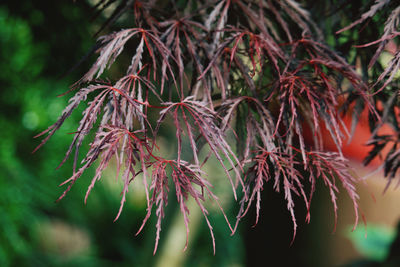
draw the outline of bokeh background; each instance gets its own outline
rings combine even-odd
[[[93,173],[86,173],[61,202],[54,202],[64,190],[57,186],[71,175],[72,161],[56,170],[67,149],[79,119],[81,110],[76,111],[51,140],[35,154],[30,153],[41,141],[32,137],[44,130],[56,120],[67,103],[69,95],[60,97],[88,68],[94,58],[90,57],[78,66],[74,67],[87,53],[95,42],[94,34],[106,19],[107,14],[96,14],[93,8],[96,1],[44,1],[22,0],[18,1],[1,1],[0,6],[0,138],[0,266],[345,266],[368,266],[363,264],[384,262],[389,252],[391,244],[396,236],[396,225],[400,215],[400,190],[390,189],[383,195],[385,183],[379,172],[359,186],[361,200],[360,205],[367,221],[366,228],[361,223],[355,231],[351,231],[354,220],[351,204],[344,194],[340,194],[339,218],[336,232],[332,234],[334,227],[334,217],[327,190],[322,185],[316,192],[313,203],[311,224],[303,224],[305,210],[297,209],[299,225],[298,233],[294,243],[290,246],[293,228],[283,195],[276,193],[267,185],[263,193],[263,203],[260,222],[254,227],[254,211],[243,220],[237,233],[232,236],[222,215],[214,204],[210,203],[208,207],[216,239],[216,252],[214,256],[208,228],[198,208],[191,202],[189,248],[184,252],[185,232],[183,219],[172,195],[164,222],[158,251],[154,257],[155,223],[152,219],[141,234],[135,236],[144,217],[146,207],[144,191],[140,183],[134,183],[130,190],[124,210],[118,221],[113,222],[120,203],[121,182],[115,181],[114,170],[112,165],[92,192],[87,204],[83,203],[84,195]],[[223,172],[216,163],[210,162],[205,167],[230,220],[234,221],[237,207]],[[174,128],[169,133],[167,128],[158,144],[168,151],[174,151]],[[364,169],[358,161],[353,163],[361,176],[371,173],[372,169]]]

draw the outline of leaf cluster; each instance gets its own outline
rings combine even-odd
[[[41,134],[48,134],[39,146],[43,145],[60,127],[81,102],[87,102],[82,118],[63,162],[74,152],[74,174],[62,184],[69,184],[61,199],[90,166],[97,162],[96,172],[88,189],[85,200],[112,158],[116,158],[118,173],[121,168],[123,184],[121,206],[116,219],[120,214],[131,182],[142,172],[147,199],[147,213],[139,233],[156,206],[156,252],[171,181],[188,231],[188,209],[185,202],[190,195],[198,204],[207,222],[214,243],[212,228],[203,203],[205,194],[216,201],[222,210],[217,198],[212,192],[212,186],[201,169],[209,157],[215,157],[226,173],[235,197],[240,193],[239,214],[234,228],[227,222],[233,233],[240,220],[255,201],[258,221],[260,210],[261,192],[265,183],[272,181],[275,191],[283,191],[296,233],[294,197],[302,198],[308,212],[318,179],[328,187],[335,214],[337,209],[336,198],[338,181],[353,201],[357,224],[358,215],[357,194],[355,188],[356,178],[351,174],[349,165],[341,151],[344,137],[352,134],[344,125],[340,111],[355,102],[368,109],[371,117],[379,126],[389,117],[390,109],[376,109],[377,101],[371,98],[394,82],[399,63],[399,51],[373,85],[358,73],[352,64],[324,41],[324,33],[319,27],[308,10],[294,0],[271,1],[229,0],[207,0],[180,2],[171,1],[101,0],[96,7],[101,10],[116,2],[117,6],[103,26],[108,27],[126,12],[132,18],[130,27],[99,37],[94,50],[98,56],[91,68],[72,88],[77,91],[57,122]],[[160,129],[168,117],[176,128],[177,158],[165,159],[157,146]],[[399,6],[389,14],[381,38],[362,46],[379,45],[377,50],[369,65],[374,65],[388,41],[397,37]],[[122,77],[106,77],[117,82],[105,81],[105,71],[111,67],[124,50],[132,57]],[[368,12],[341,31],[348,31],[365,22],[391,1],[375,1]],[[386,174],[393,177],[400,165],[397,141],[385,163]],[[325,152],[322,131],[322,126],[327,128],[337,147],[337,152]],[[78,168],[79,150],[84,139],[89,137],[95,132],[89,151]],[[376,136],[370,158],[377,156],[383,139]],[[183,153],[184,139],[190,144],[190,156]],[[205,147],[211,152],[205,157],[201,157],[199,152]],[[352,121],[355,126],[360,112],[356,111]],[[389,106],[393,109],[395,101],[393,96]],[[381,83],[380,88],[372,92]]]

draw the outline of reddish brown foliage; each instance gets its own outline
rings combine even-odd
[[[188,231],[188,217],[187,198],[192,197],[200,208],[209,227],[215,250],[214,237],[204,204],[204,194],[218,202],[201,168],[210,156],[214,156],[226,173],[235,197],[238,191],[241,196],[239,213],[236,224],[248,211],[252,203],[256,203],[257,221],[260,214],[261,191],[267,182],[272,181],[275,191],[283,191],[296,233],[297,226],[294,209],[294,198],[301,197],[308,211],[318,179],[328,187],[335,212],[338,180],[353,202],[357,224],[358,215],[357,194],[355,190],[356,179],[350,174],[348,164],[341,151],[343,137],[350,134],[338,113],[341,108],[345,111],[352,102],[356,103],[352,126],[365,106],[378,129],[389,117],[394,105],[394,96],[389,99],[384,110],[376,110],[371,90],[381,84],[375,95],[392,83],[399,66],[399,51],[372,85],[359,75],[351,64],[324,41],[324,34],[307,10],[294,0],[274,1],[219,0],[189,1],[187,5],[172,4],[173,8],[161,10],[166,1],[146,1],[122,0],[105,25],[110,25],[126,11],[133,11],[135,20],[130,27],[98,38],[98,58],[88,72],[75,85],[78,90],[56,123],[39,135],[48,134],[37,148],[44,144],[61,126],[79,104],[90,98],[63,163],[75,149],[73,175],[62,184],[69,184],[61,199],[90,166],[97,162],[96,172],[88,189],[85,200],[112,158],[116,158],[118,173],[122,169],[123,188],[121,206],[116,218],[120,216],[130,184],[139,173],[143,173],[143,181],[147,198],[147,213],[140,232],[155,206],[157,219],[155,252],[157,247],[170,188],[172,183]],[[176,132],[177,153],[175,159],[164,159],[156,146],[163,122],[170,116]],[[369,64],[375,64],[386,43],[397,36],[399,7],[395,7],[387,20],[382,38],[362,46],[380,45]],[[104,83],[97,80],[104,77],[104,71],[110,68],[128,43],[136,48],[128,52],[132,58],[122,77],[111,77],[116,83]],[[393,178],[399,166],[399,150],[396,141],[385,162],[385,173]],[[377,2],[360,18],[341,31],[351,30],[371,17],[390,1],[386,0]],[[325,124],[339,152],[326,152],[322,140],[321,122]],[[80,167],[77,162],[80,147],[91,131],[96,131],[88,152]],[[369,158],[377,156],[387,137],[375,135],[370,144],[376,145]],[[313,144],[308,147],[305,142],[303,126],[311,129]],[[185,137],[190,145],[191,155],[182,153]],[[236,151],[226,138],[231,132],[235,137]],[[199,152],[204,147],[208,147],[210,154],[202,159]],[[103,7],[114,1],[101,1]],[[306,184],[310,184],[310,190],[306,192]]]

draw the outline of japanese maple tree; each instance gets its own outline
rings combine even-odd
[[[351,137],[362,110],[367,110],[370,119],[371,139],[371,151],[365,160],[366,164],[376,157],[383,156],[383,166],[390,183],[395,177],[400,164],[398,111],[398,87],[397,72],[400,65],[400,53],[396,45],[396,38],[399,34],[400,6],[393,0],[360,1],[361,10],[354,13],[354,2],[338,0],[324,1],[319,4],[308,1],[280,0],[222,0],[176,1],[100,0],[95,7],[99,13],[110,6],[114,10],[98,33],[106,32],[116,21],[126,21],[128,27],[100,36],[92,50],[98,57],[84,76],[72,86],[73,96],[58,120],[38,136],[47,135],[37,149],[49,139],[80,104],[87,105],[61,166],[71,155],[74,159],[73,174],[61,184],[67,186],[60,199],[64,197],[78,179],[82,179],[86,170],[94,164],[96,169],[84,201],[114,157],[117,167],[116,177],[123,180],[121,205],[116,217],[120,216],[131,183],[140,174],[146,191],[147,211],[140,232],[153,212],[157,215],[155,253],[170,190],[174,191],[189,234],[187,198],[193,198],[200,208],[208,225],[214,243],[212,228],[204,202],[207,196],[215,201],[224,215],[233,234],[239,222],[254,203],[258,220],[260,213],[261,192],[265,186],[271,186],[278,192],[282,191],[293,223],[294,237],[297,228],[294,198],[302,198],[308,213],[306,220],[310,220],[310,208],[317,181],[321,181],[328,188],[336,218],[336,195],[341,187],[353,201],[356,226],[359,216],[355,177],[341,149],[345,138]],[[209,158],[215,158],[223,169],[232,188],[234,198],[238,200],[238,213],[234,225],[229,222],[202,167]],[[177,146],[175,158],[167,158],[156,144],[166,121],[173,122]],[[131,57],[130,63],[123,66],[126,70],[120,77],[105,71],[113,66],[123,51]],[[336,151],[328,151],[325,146],[322,128],[327,130],[336,147]],[[81,163],[77,161],[85,138],[91,138],[90,148]],[[385,51],[393,53],[392,59],[385,67],[378,57]],[[393,135],[379,135],[379,128],[388,123],[393,129]],[[352,117],[352,125],[349,130],[343,121],[343,115]],[[380,155],[385,146],[391,146],[389,153]],[[185,144],[189,145],[191,153],[183,153]],[[388,51],[388,44],[395,48]]]

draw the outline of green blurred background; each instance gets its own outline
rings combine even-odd
[[[64,190],[57,186],[71,175],[72,162],[68,161],[62,168],[55,169],[61,161],[72,138],[68,133],[73,132],[80,118],[80,110],[76,111],[52,139],[35,154],[30,154],[40,141],[32,138],[53,123],[61,113],[70,96],[58,97],[87,70],[92,57],[68,74],[64,76],[87,52],[95,42],[93,35],[105,20],[102,16],[92,20],[93,12],[91,1],[3,1],[0,5],[0,67],[1,101],[0,126],[1,132],[0,153],[0,266],[268,266],[331,266],[339,250],[335,250],[336,239],[346,240],[341,233],[331,234],[333,227],[333,216],[327,191],[322,188],[315,194],[312,221],[310,225],[303,224],[304,211],[298,211],[300,228],[294,245],[289,247],[292,236],[292,226],[282,195],[278,195],[269,188],[264,189],[262,217],[258,226],[253,230],[254,214],[250,214],[242,223],[238,232],[232,237],[221,213],[215,205],[209,204],[210,216],[216,239],[216,256],[212,252],[212,245],[207,226],[198,208],[191,202],[189,249],[184,253],[185,231],[182,217],[172,194],[164,222],[159,248],[156,256],[152,255],[155,236],[154,219],[149,223],[141,234],[135,236],[145,214],[146,205],[143,189],[139,182],[132,186],[122,215],[117,222],[113,222],[120,203],[121,184],[115,181],[113,165],[91,193],[87,205],[82,202],[92,174],[87,172],[62,201],[54,202]],[[216,185],[215,192],[220,198],[230,220],[234,222],[236,209],[225,174],[211,162],[206,167],[213,174],[211,178]],[[384,228],[385,238],[383,246],[386,252],[395,234]],[[169,137],[173,138],[174,134],[165,133],[160,145],[173,150]],[[343,212],[338,223],[345,227],[351,218]],[[353,235],[355,240],[363,240],[361,235]],[[351,247],[350,240],[343,247]],[[353,257],[361,256],[354,251]]]

